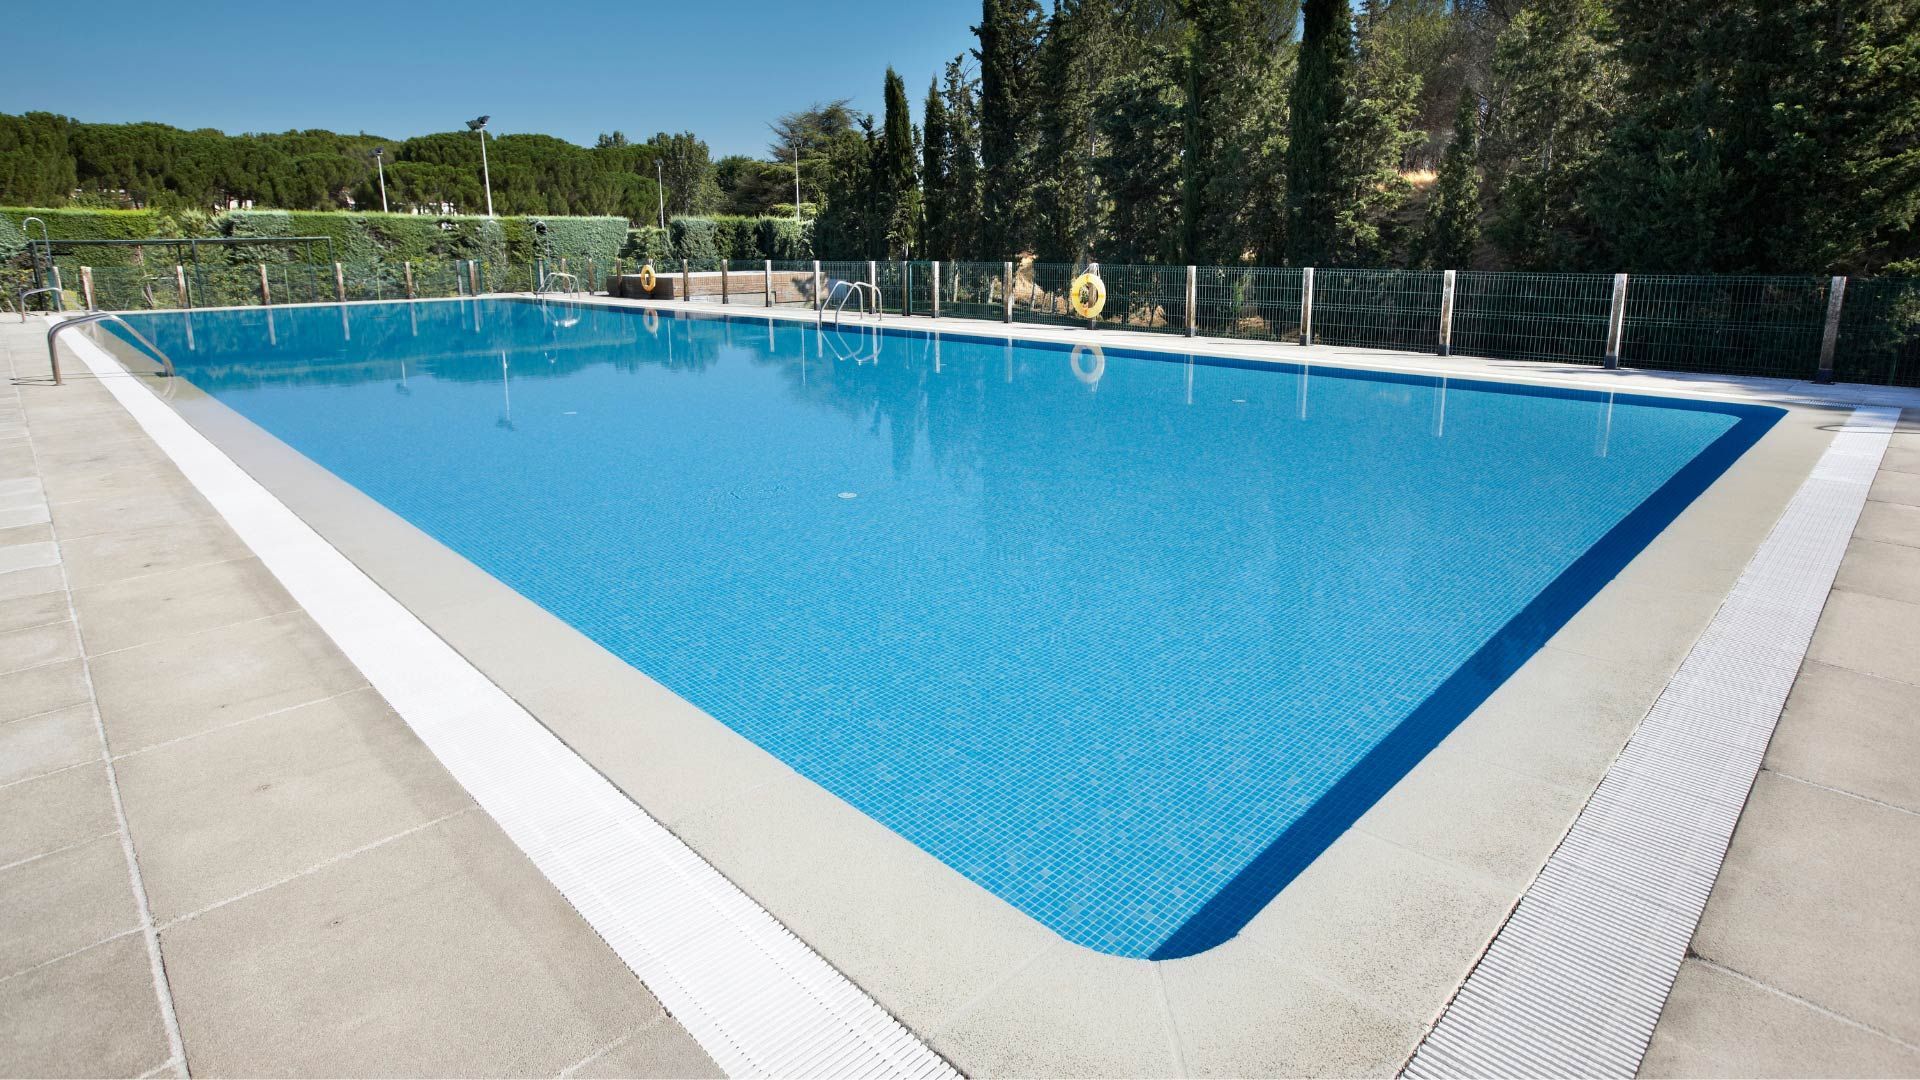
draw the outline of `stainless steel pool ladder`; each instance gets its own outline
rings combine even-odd
[[[26,303],[28,298],[37,295],[47,294],[52,296],[55,310],[64,311],[64,298],[62,289],[54,287],[39,287],[20,291],[16,293],[16,306],[22,322],[26,321],[28,313]]]
[[[109,321],[119,324],[142,346],[163,365],[165,376],[170,378],[176,375],[173,363],[168,356],[125,320],[110,312],[94,312],[55,323],[48,331],[47,339],[50,367],[54,383],[58,385],[63,382],[57,351],[57,337],[62,331],[75,327]]]
[[[570,294],[577,294],[580,290],[577,276],[569,272],[559,271],[546,273],[536,291],[536,295],[544,295],[550,292],[562,291],[555,288],[553,283],[564,278],[567,286],[564,291]]]
[[[871,292],[873,299],[873,313],[876,319],[883,319],[881,295],[877,287],[869,283],[843,280],[836,280],[830,288],[827,300],[831,301],[836,294],[840,297],[834,308],[835,326],[839,325],[844,305],[848,298],[858,295],[860,304],[859,315],[863,320],[867,312],[866,295]],[[825,303],[821,310],[824,317]]]

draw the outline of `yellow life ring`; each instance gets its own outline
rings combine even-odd
[[[658,313],[655,309],[649,308],[644,310],[643,317],[643,326],[650,335],[657,335],[660,321]]]
[[[1070,354],[1070,367],[1075,378],[1092,391],[1097,390],[1098,385],[1103,377],[1106,363],[1103,350],[1099,345],[1082,344],[1076,344]],[[1081,358],[1084,351],[1092,354],[1093,361],[1090,367],[1083,366]]]
[[[653,267],[650,263],[643,265],[639,273],[639,278],[642,289],[650,293],[654,290],[657,278]]]
[[[1104,307],[1107,293],[1104,283],[1098,275],[1090,271],[1076,278],[1071,286],[1070,299],[1074,311],[1083,318],[1097,319]]]

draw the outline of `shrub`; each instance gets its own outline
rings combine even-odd
[[[694,269],[715,269],[720,259],[731,257],[722,246],[723,242],[718,225],[713,219],[701,217],[679,217],[671,220],[669,227],[674,257],[687,260]]]

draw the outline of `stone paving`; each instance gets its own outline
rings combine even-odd
[[[0,1075],[718,1075],[703,1051],[471,799],[123,410],[82,367],[56,388],[46,378],[42,322],[0,324],[10,379],[0,390]]]
[[[1798,680],[1789,698],[1719,877],[1641,1069],[1644,1076],[1920,1076],[1920,467],[1920,411],[1907,410],[1885,456]]]

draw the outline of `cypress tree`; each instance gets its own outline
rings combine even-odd
[[[1420,246],[1421,261],[1431,268],[1452,269],[1469,268],[1478,241],[1480,211],[1477,125],[1480,100],[1469,88],[1462,91],[1454,124],[1453,139],[1446,152],[1427,208],[1426,227]]]
[[[1039,46],[1042,21],[1037,0],[982,0],[981,22],[974,29],[980,45],[974,54],[980,65],[980,108],[981,154],[984,171],[980,258],[1012,256],[1030,240],[1023,217],[1031,174],[1029,155],[1033,144],[1024,112]]]
[[[982,241],[982,181],[977,86],[963,65],[963,55],[948,62],[943,91],[948,135],[946,208],[945,213],[952,257],[976,259],[989,257],[994,250]]]
[[[1181,245],[1186,262],[1235,262],[1272,248],[1278,223],[1267,220],[1266,208],[1280,200],[1285,137],[1281,129],[1284,95],[1281,79],[1290,58],[1291,8],[1268,0],[1190,3],[1186,40],[1181,199]]]
[[[904,82],[890,65],[885,74],[883,127],[876,153],[873,159],[874,174],[872,183],[881,233],[887,255],[909,255],[916,242],[920,203],[916,177],[917,140],[911,120]]]
[[[946,106],[937,78],[931,80],[923,110],[922,181],[923,192],[922,254],[929,259],[951,259],[954,254],[950,224],[952,199]]]
[[[1325,263],[1335,252],[1339,188],[1338,134],[1347,110],[1346,91],[1354,61],[1350,8],[1347,0],[1304,0],[1301,47],[1290,98],[1289,140],[1286,155],[1286,250],[1289,262],[1297,266]]]

